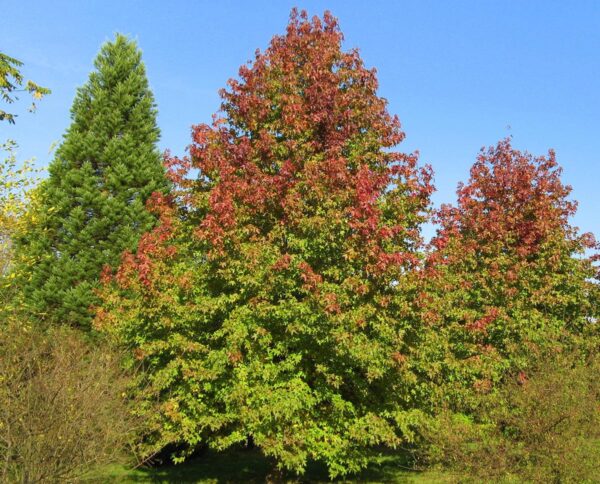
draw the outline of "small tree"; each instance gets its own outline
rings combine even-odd
[[[380,445],[394,447],[411,436],[413,379],[404,352],[415,341],[411,306],[414,289],[404,276],[419,263],[420,225],[426,216],[431,190],[429,170],[418,169],[416,156],[392,150],[404,139],[398,119],[388,114],[385,100],[377,96],[375,71],[366,69],[356,50],[341,51],[342,35],[332,15],[310,19],[294,11],[285,35],[274,37],[270,45],[223,90],[222,116],[211,125],[195,126],[189,159],[170,159],[172,178],[178,183],[177,204],[156,198],[155,207],[162,217],[160,226],[141,240],[137,255],[127,254],[104,294],[104,308],[96,324],[125,342],[148,367],[147,402],[158,401],[158,408],[148,406],[155,448],[174,442],[192,449],[203,442],[220,449],[252,439],[266,454],[275,457],[281,466],[302,473],[308,459],[325,460],[333,477],[365,467],[370,452]],[[190,169],[200,172],[195,180],[186,176]]]
[[[422,354],[435,352],[442,363],[435,366],[439,387],[445,401],[452,400],[452,388],[466,389],[467,393],[454,400],[454,404],[468,408],[479,392],[489,392],[508,371],[527,379],[527,368],[541,355],[564,348],[597,344],[595,318],[598,314],[598,286],[592,282],[595,275],[593,259],[585,256],[585,248],[593,248],[595,243],[591,234],[580,235],[568,220],[576,211],[576,203],[568,199],[570,188],[562,184],[554,152],[550,151],[547,157],[535,157],[512,148],[510,139],[505,139],[486,151],[482,151],[472,169],[469,183],[459,186],[457,207],[445,206],[439,213],[441,228],[433,241],[433,248],[424,277],[426,297],[422,298],[425,322],[432,327],[429,347],[423,346]]]
[[[33,181],[30,175],[34,170],[30,162],[19,164],[16,157],[16,143],[10,140],[0,146],[0,150],[7,154],[0,159],[0,276],[6,275],[9,271],[12,260],[11,251],[11,238],[18,221],[26,210],[25,194],[31,187]]]
[[[32,161],[28,160],[21,163],[17,161],[16,150],[17,146],[15,142],[10,140],[0,146],[0,150],[7,154],[0,159],[0,320],[22,305],[22,298],[19,290],[14,283],[19,278],[15,268],[14,237],[32,222],[28,218],[30,204],[35,203],[34,188],[37,172],[33,166]]]
[[[145,203],[152,192],[168,189],[161,158],[156,148],[159,133],[153,96],[149,88],[141,55],[134,42],[119,34],[115,40],[103,46],[95,62],[96,71],[91,73],[88,83],[79,89],[71,111],[72,123],[49,168],[49,178],[44,181],[39,191],[40,205],[36,213],[36,224],[18,238],[17,247],[21,257],[34,263],[23,283],[26,299],[33,310],[51,321],[88,327],[92,314],[89,307],[97,301],[94,292],[103,264],[117,265],[123,250],[135,248],[141,234],[155,226],[155,217],[145,210]]]
[[[16,156],[17,144],[13,139],[1,143],[0,151],[7,154],[0,159],[0,310],[0,318],[7,314],[18,305],[14,299],[21,299],[13,283],[17,275],[14,271],[14,237],[27,221],[26,213],[28,204],[32,201],[31,196],[33,186],[37,180],[33,175],[36,171],[31,160],[19,163]],[[18,100],[17,93],[25,91],[32,95],[34,100],[29,111],[35,110],[35,101],[50,93],[49,89],[40,86],[30,80],[25,81],[21,69],[23,63],[18,60],[0,52],[0,100],[6,103],[11,104]],[[16,115],[0,109],[0,121],[7,121],[14,125]]]

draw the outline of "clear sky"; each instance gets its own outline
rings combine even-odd
[[[367,65],[377,68],[381,95],[388,99],[390,111],[400,116],[407,138],[402,147],[405,151],[420,150],[422,162],[431,164],[435,171],[435,204],[454,201],[457,182],[465,179],[479,149],[511,134],[517,147],[539,155],[554,147],[564,171],[563,179],[574,187],[573,196],[580,203],[575,222],[582,230],[600,234],[600,1],[507,0],[437,1],[290,1],[99,0],[43,1],[3,0],[0,9],[0,50],[23,61],[25,75],[54,92],[40,103],[36,114],[21,113],[15,126],[0,123],[0,140],[13,137],[20,145],[20,158],[36,157],[41,166],[50,162],[49,146],[60,138],[69,124],[69,110],[77,87],[85,82],[100,45],[120,31],[138,40],[147,68],[148,76],[157,101],[162,135],[160,147],[181,154],[189,143],[190,125],[209,121],[219,105],[218,91],[259,48],[264,50],[273,34],[283,32],[292,6],[320,15],[327,9],[339,18],[347,48],[358,47]]]

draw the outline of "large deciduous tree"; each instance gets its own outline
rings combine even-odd
[[[27,265],[27,276],[23,282],[25,295],[31,309],[51,321],[85,327],[89,326],[92,316],[90,307],[96,303],[94,291],[104,264],[118,265],[123,250],[135,248],[141,234],[155,226],[156,217],[145,209],[145,202],[153,192],[165,190],[168,186],[161,157],[156,146],[159,135],[154,98],[149,88],[140,52],[134,42],[118,34],[115,40],[104,45],[95,61],[95,71],[91,73],[88,82],[78,90],[71,112],[72,121],[49,169],[49,176],[42,184],[37,194],[39,205],[34,226],[18,239],[18,252]]]
[[[220,449],[251,438],[267,455],[274,456],[283,467],[301,472],[309,459],[325,460],[332,476],[354,471],[365,465],[370,451],[381,445],[393,447],[412,436],[414,380],[405,354],[416,339],[412,299],[415,289],[405,276],[419,264],[420,226],[428,211],[431,171],[417,167],[417,156],[393,150],[405,138],[397,118],[387,113],[386,101],[377,95],[376,71],[365,68],[357,51],[342,52],[342,34],[335,19],[327,12],[322,20],[293,12],[285,35],[275,36],[266,51],[259,53],[222,92],[222,108],[212,125],[195,125],[188,158],[169,160],[171,177],[178,186],[173,198],[154,197],[153,208],[161,216],[160,226],[142,238],[135,255],[126,253],[117,274],[105,273],[104,307],[96,321],[97,326],[119,337],[147,367],[147,379],[142,386],[148,401],[149,440],[157,449],[168,444],[184,444],[189,451],[203,442]]]
[[[570,348],[597,344],[598,286],[592,281],[596,276],[592,256],[585,250],[594,248],[595,242],[591,234],[580,234],[570,221],[577,204],[569,199],[570,188],[560,181],[561,170],[552,151],[546,156],[536,157],[513,148],[510,139],[504,139],[495,146],[481,152],[472,168],[468,183],[459,185],[457,206],[445,206],[439,212],[440,229],[432,243],[433,247],[423,279],[426,288],[422,298],[424,320],[432,329],[420,352],[430,358],[437,353],[438,364],[432,366],[443,401],[455,398],[452,387],[463,396],[454,401],[458,408],[468,409],[479,392],[488,393],[506,374],[512,374],[523,383],[527,377],[527,371],[540,356]]]

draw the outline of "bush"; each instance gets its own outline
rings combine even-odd
[[[600,383],[597,377],[600,366],[600,358],[579,359],[574,356],[560,356],[544,361],[530,376],[522,374],[504,384],[497,394],[483,396],[478,413],[470,417],[458,414],[444,413],[430,429],[429,460],[462,470],[472,479],[495,481],[514,478],[531,482],[592,482],[600,470]]]
[[[124,396],[127,385],[127,376],[120,369],[120,356],[102,344],[95,342],[91,346],[77,331],[65,328],[55,329],[45,333],[21,323],[2,323],[3,337],[0,343],[0,482],[51,482],[75,479],[95,466],[113,462],[122,457],[124,448],[133,434],[134,424],[129,414]]]

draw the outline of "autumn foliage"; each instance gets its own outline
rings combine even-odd
[[[451,380],[471,391],[487,393],[509,372],[522,384],[528,379],[528,369],[536,360],[549,354],[579,347],[597,348],[598,285],[592,281],[595,277],[594,258],[587,255],[596,245],[592,234],[581,234],[569,223],[577,205],[569,199],[570,187],[563,185],[554,152],[538,157],[513,149],[510,139],[504,139],[495,146],[481,152],[472,168],[469,183],[459,186],[457,207],[444,206],[437,215],[441,227],[433,241],[423,278],[427,296],[423,300],[423,321],[433,329],[431,340],[434,346],[443,347],[447,354],[438,376],[443,381]]]
[[[136,411],[147,422],[141,449],[147,457],[169,446],[178,462],[204,444],[217,449],[254,443],[281,468],[303,473],[309,459],[325,462],[332,477],[360,470],[383,448],[427,446],[428,429],[436,428],[437,415],[467,416],[478,430],[477,409],[509,384],[526,386],[533,368],[554,352],[593,354],[598,346],[598,290],[591,250],[596,246],[591,235],[581,235],[569,222],[577,207],[562,183],[554,152],[539,158],[514,149],[509,138],[480,153],[467,184],[459,186],[457,206],[443,206],[433,217],[440,227],[429,247],[424,247],[419,230],[430,219],[431,169],[418,164],[417,155],[397,150],[404,137],[398,119],[388,113],[385,99],[378,96],[375,71],[366,68],[356,50],[344,52],[338,22],[327,12],[322,19],[293,11],[285,35],[278,36],[221,91],[222,104],[212,123],[194,126],[188,157],[164,157],[173,186],[170,195],[154,194],[147,206],[161,222],[141,239],[136,252],[126,252],[118,269],[105,268],[95,327],[113,337],[145,368],[138,381],[143,403]]]
[[[354,473],[391,454],[414,466],[436,463],[454,468],[476,480],[584,481],[595,475],[600,401],[596,376],[600,349],[600,299],[597,246],[592,234],[581,234],[571,221],[577,208],[552,150],[544,157],[517,150],[510,137],[480,151],[466,183],[459,185],[456,204],[432,209],[432,169],[400,148],[405,134],[379,93],[376,71],[365,66],[357,50],[345,50],[338,22],[329,12],[319,19],[293,10],[286,30],[248,62],[220,93],[222,102],[211,123],[194,125],[186,156],[159,155],[155,106],[137,46],[122,35],[104,46],[88,83],[77,93],[71,126],[42,185],[30,192],[29,165],[19,169],[11,142],[0,173],[0,327],[5,328],[0,364],[11,378],[0,377],[0,393],[9,404],[0,425],[0,455],[8,479],[76,478],[94,463],[112,461],[125,447],[150,465],[168,457],[179,463],[200,450],[256,447],[283,472],[303,473],[311,461],[325,463],[331,477]],[[422,240],[421,227],[433,222],[438,232],[428,244]]]
[[[394,447],[410,437],[411,405],[405,400],[412,377],[403,357],[413,331],[412,312],[414,288],[404,276],[419,264],[420,226],[425,219],[432,189],[430,169],[417,167],[417,156],[394,150],[404,137],[398,119],[387,113],[385,100],[377,96],[376,72],[365,68],[357,51],[342,52],[342,35],[334,18],[327,13],[322,20],[293,13],[285,35],[277,37],[221,92],[223,103],[212,124],[194,126],[188,158],[166,160],[177,188],[171,200],[155,198],[152,208],[161,215],[161,226],[143,238],[135,255],[127,254],[104,294],[105,303],[95,325],[120,336],[149,367],[148,400],[160,401],[153,434],[156,446],[178,441],[192,448],[202,442],[221,449],[251,439],[268,455],[276,457],[282,466],[301,472],[309,458],[327,461],[332,476],[357,470],[366,464],[369,449],[379,445]]]

